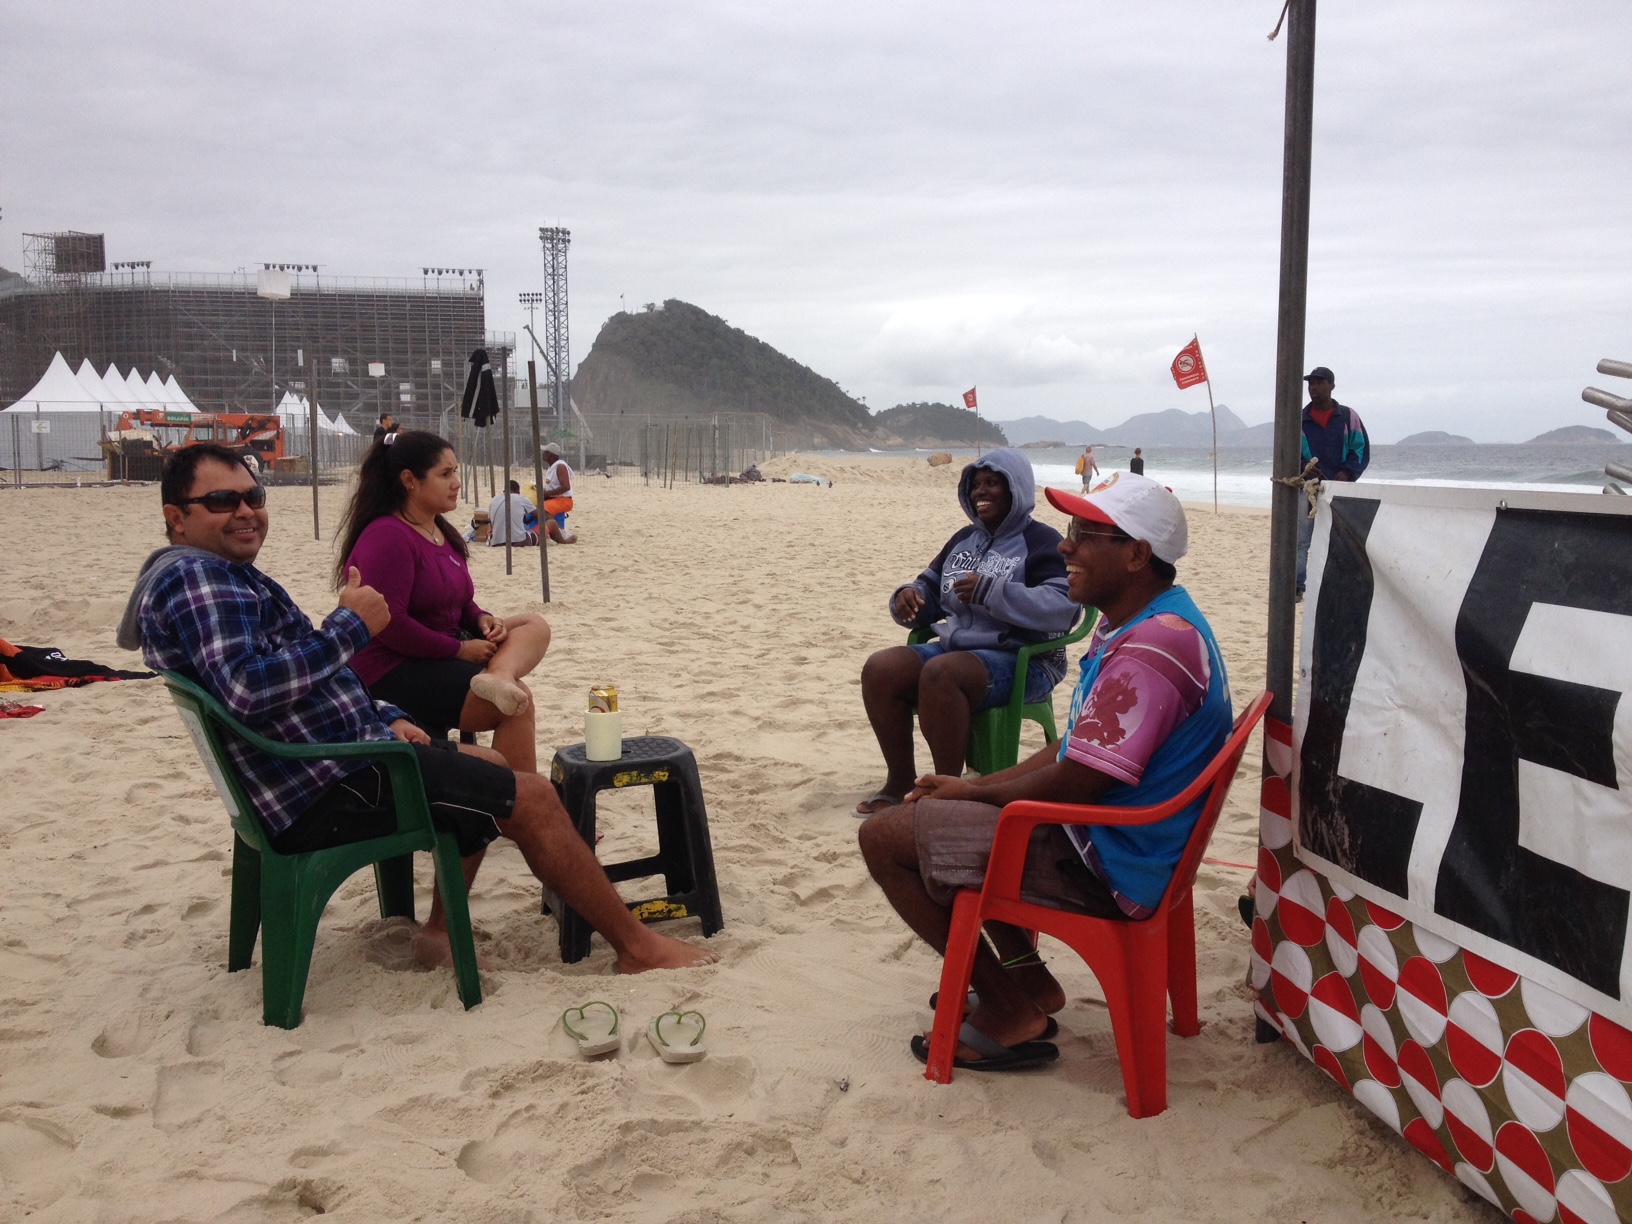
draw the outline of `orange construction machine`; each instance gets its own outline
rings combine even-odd
[[[116,428],[103,440],[110,480],[156,480],[166,454],[196,443],[215,442],[252,457],[263,471],[282,472],[297,466],[304,470],[305,456],[286,456],[280,418],[274,414],[168,412],[163,410],[135,409],[121,414]]]

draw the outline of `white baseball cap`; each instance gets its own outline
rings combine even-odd
[[[1117,472],[1086,495],[1078,496],[1050,487],[1045,490],[1047,498],[1055,508],[1069,515],[1117,527],[1131,537],[1148,543],[1154,556],[1173,565],[1188,552],[1187,521],[1180,501],[1169,489],[1147,476],[1125,472]]]

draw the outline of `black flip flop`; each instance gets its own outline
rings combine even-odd
[[[966,1023],[960,1028],[959,1041],[982,1055],[978,1060],[968,1060],[954,1056],[953,1064],[956,1069],[976,1071],[1002,1072],[1023,1070],[1043,1066],[1058,1059],[1059,1049],[1050,1042],[1038,1040],[1025,1042],[1008,1048]],[[928,1064],[929,1040],[919,1033],[911,1039],[911,1052],[920,1062]]]
[[[1045,1028],[1039,1040],[1051,1040],[1059,1034],[1059,1026],[1054,1016],[1047,1016]],[[966,1013],[975,1010],[979,1004],[979,996],[975,991],[969,990],[966,1001]],[[938,991],[930,995],[929,1006],[932,1011],[937,1010],[938,996]]]

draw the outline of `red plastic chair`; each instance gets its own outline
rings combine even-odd
[[[1023,801],[1007,804],[1001,815],[983,889],[960,892],[955,900],[925,1078],[949,1084],[978,941],[985,921],[996,920],[1052,935],[1067,944],[1085,960],[1103,988],[1122,1068],[1130,1116],[1151,1117],[1166,1109],[1166,996],[1172,997],[1173,1030],[1183,1037],[1199,1033],[1192,889],[1196,873],[1251,733],[1271,702],[1264,692],[1238,716],[1226,744],[1192,784],[1173,799],[1156,807],[1122,808]],[[1030,835],[1038,824],[1137,826],[1163,820],[1195,800],[1206,789],[1208,798],[1155,915],[1144,921],[1114,921],[1026,903],[1018,896]]]

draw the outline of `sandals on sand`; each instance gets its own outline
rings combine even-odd
[[[469,688],[473,694],[495,706],[501,714],[507,717],[516,715],[526,709],[530,701],[529,693],[519,686],[483,671],[470,679]]]
[[[1046,1017],[1046,1026],[1039,1040],[1050,1040],[1058,1035],[1059,1027],[1056,1018],[1050,1015]],[[969,990],[966,1001],[966,1013],[974,1011],[979,1005],[979,996],[975,991]],[[939,995],[937,991],[930,996],[929,1006],[932,1011],[937,1009]]]
[[[982,1055],[977,1059],[954,1058],[954,1067],[963,1070],[1002,1072],[1022,1070],[1041,1066],[1057,1060],[1060,1051],[1053,1043],[1042,1040],[1023,1042],[1013,1047],[1007,1047],[965,1022],[960,1029],[958,1041]],[[912,1054],[922,1063],[928,1063],[929,1039],[918,1033],[911,1040]]]
[[[903,802],[902,798],[881,791],[858,803],[855,809],[855,814],[859,816],[866,816],[891,807],[898,806]]]
[[[595,1000],[576,1007],[570,1007],[563,1012],[561,1020],[564,1030],[577,1041],[580,1055],[589,1058],[614,1051],[622,1045],[619,1029],[620,1018],[617,1009],[605,1001]],[[601,1010],[590,1012],[592,1008]]]
[[[699,1061],[707,1052],[707,1047],[702,1043],[707,1021],[699,1011],[689,1010],[682,1012],[672,1011],[663,1013],[651,1021],[646,1030],[648,1040],[666,1063],[689,1063]],[[664,1022],[672,1019],[665,1034]]]

